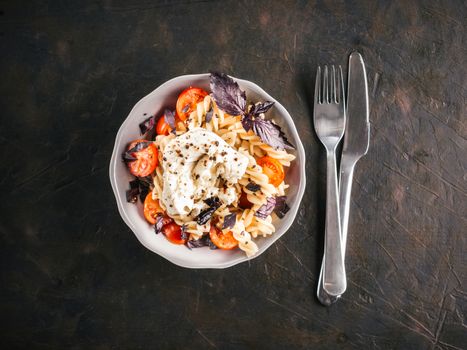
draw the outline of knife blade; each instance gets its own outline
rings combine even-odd
[[[352,184],[354,168],[358,160],[368,152],[370,136],[369,109],[369,102],[367,76],[364,61],[362,56],[359,52],[355,51],[350,54],[349,60],[347,94],[347,121],[341,159],[339,188],[340,194],[341,229],[344,257],[347,237],[349,216],[351,188]]]

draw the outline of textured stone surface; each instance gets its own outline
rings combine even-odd
[[[225,1],[83,1],[30,2],[4,1],[0,4],[0,153],[2,161],[0,175],[1,210],[0,233],[2,271],[0,297],[1,343],[6,348],[296,349],[466,349],[467,222],[466,27],[466,1],[344,1]],[[159,85],[177,75],[210,71],[219,70],[258,83],[285,105],[295,119],[308,156],[307,190],[294,227],[266,253],[254,260],[226,270],[187,270],[173,265],[142,247],[120,218],[106,173],[116,131],[136,101]],[[315,297],[323,240],[324,181],[323,150],[314,134],[311,119],[314,73],[318,63],[346,64],[350,50],[359,49],[366,59],[371,95],[371,148],[356,170],[348,242],[348,291],[339,303],[330,308],[321,307]]]

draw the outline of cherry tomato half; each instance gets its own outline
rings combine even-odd
[[[205,90],[198,88],[190,87],[182,92],[179,96],[176,103],[176,111],[178,118],[183,121],[187,119],[191,112],[195,110],[197,103],[201,102],[208,94]]]
[[[169,135],[171,129],[168,123],[166,122],[165,117],[164,115],[159,118],[159,119],[156,126],[156,133],[159,135]]]
[[[181,227],[175,223],[173,222],[168,224],[167,224],[162,227],[162,231],[163,233],[170,242],[174,244],[184,244],[187,242],[182,237]]]
[[[232,230],[225,233],[216,227],[212,225],[210,231],[210,238],[213,243],[220,249],[229,250],[236,248],[238,246],[238,242],[233,236]]]
[[[156,217],[158,213],[162,213],[164,212],[160,205],[158,200],[154,200],[152,197],[152,193],[150,191],[146,197],[144,203],[144,215],[146,219],[150,224],[154,225],[156,222]]]
[[[144,177],[150,175],[155,169],[158,163],[158,152],[156,147],[152,142],[150,145],[140,151],[131,153],[137,159],[127,163],[130,172],[134,175],[140,177]],[[136,140],[129,144],[128,150],[134,147],[139,143],[144,142],[149,142],[146,140]]]
[[[281,184],[284,179],[285,175],[284,173],[284,169],[281,163],[277,160],[269,156],[265,156],[257,160],[257,164],[262,167],[263,173],[267,175],[269,179],[269,183],[277,187]]]

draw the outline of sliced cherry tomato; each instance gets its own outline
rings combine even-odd
[[[176,109],[177,115],[183,122],[187,119],[191,112],[195,110],[197,103],[201,102],[208,94],[205,90],[198,88],[190,87],[182,92],[179,96],[176,103]]]
[[[253,204],[248,200],[247,193],[243,191],[242,192],[242,193],[239,199],[239,200],[238,204],[240,208],[245,209],[249,209],[251,208]]]
[[[171,129],[168,123],[166,122],[165,117],[164,115],[159,118],[159,119],[156,126],[156,133],[159,135],[167,135],[170,133]]]
[[[284,169],[281,163],[277,160],[269,156],[265,156],[257,160],[257,164],[263,168],[263,173],[267,175],[269,179],[269,183],[277,187],[281,184],[284,179],[285,175],[284,173]]]
[[[140,177],[144,177],[150,175],[155,169],[158,163],[158,152],[156,147],[152,142],[150,145],[140,151],[131,153],[137,159],[127,163],[130,171],[134,175]],[[149,142],[146,140],[136,140],[129,145],[128,150],[134,147],[139,143],[144,142]]]
[[[162,231],[163,233],[170,242],[174,244],[185,244],[186,240],[182,238],[182,234],[180,226],[173,222],[168,224],[167,224],[162,227]]]
[[[212,224],[210,231],[210,238],[213,243],[220,249],[229,250],[236,248],[238,246],[238,242],[233,236],[233,235],[232,231],[227,231],[229,232],[225,233],[213,225]]]
[[[146,219],[150,224],[154,225],[156,222],[156,217],[158,213],[162,213],[164,212],[160,205],[158,200],[154,200],[152,197],[152,193],[150,191],[146,197],[144,203],[144,215]]]

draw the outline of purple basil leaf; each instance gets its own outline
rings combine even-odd
[[[212,119],[213,115],[213,111],[211,108],[211,110],[207,112],[206,117],[205,116],[206,123],[209,123]]]
[[[175,114],[174,112],[169,110],[170,109],[166,109],[164,113],[164,117],[166,122],[170,127],[173,130],[171,131],[175,131],[176,126],[175,125]]]
[[[144,187],[148,188],[152,186],[153,184],[153,180],[150,175],[145,177],[138,177],[137,180],[139,184],[140,187]]]
[[[227,215],[224,217],[224,223],[223,221],[222,229],[232,228],[235,226],[236,222],[236,213],[232,213]]]
[[[137,201],[138,196],[139,192],[139,188],[137,186],[136,188],[132,188],[126,191],[126,196],[127,202],[132,203],[136,203]]]
[[[127,163],[130,162],[137,160],[137,158],[131,154],[127,152],[123,152],[125,153],[122,153],[122,160]]]
[[[276,102],[267,101],[266,102],[262,102],[257,104],[253,104],[253,105],[248,113],[248,114],[253,116],[257,116],[263,113],[263,114],[267,112],[274,104]]]
[[[252,124],[253,131],[256,135],[260,137],[263,142],[276,149],[295,148],[287,139],[282,131],[279,126],[273,123],[272,121],[263,119],[258,117],[259,118],[255,118]]]
[[[216,209],[212,208],[208,208],[206,209],[201,211],[199,215],[197,217],[197,222],[199,225],[203,225],[207,223],[211,218],[213,214]]]
[[[137,201],[138,196],[140,192],[139,187],[139,181],[140,180],[136,179],[129,182],[130,188],[130,189],[126,191],[126,196],[127,202],[132,203],[136,203]]]
[[[252,192],[258,192],[256,191],[260,190],[261,186],[257,184],[250,182],[249,182],[246,187],[246,189],[247,189]]]
[[[246,93],[240,89],[238,83],[224,73],[220,73],[212,72],[210,78],[210,86],[213,98],[219,108],[230,115],[242,115],[245,113],[246,101]]]
[[[212,103],[211,102],[209,108],[208,112],[207,112],[205,117],[206,123],[209,123],[212,119],[213,115],[213,111],[214,112],[212,107]]]
[[[206,245],[205,241],[201,238],[197,240],[191,240],[187,241],[186,245],[190,250],[194,248],[198,248],[206,246]]]
[[[182,110],[183,113],[187,113],[190,108],[190,104],[188,104],[184,106]]]
[[[162,228],[164,225],[164,215],[161,213],[157,213],[156,218],[155,229],[155,233],[158,234],[162,232]]]
[[[210,249],[213,250],[218,249],[218,248],[212,241],[209,236],[210,235],[208,235],[206,240]]]
[[[257,105],[256,106],[256,113],[258,114],[265,113],[273,106],[275,102],[270,101],[266,101],[262,103],[260,103]]]
[[[254,122],[252,117],[248,114],[249,115],[245,115],[242,119],[242,125],[246,132],[247,130],[247,132],[252,128],[253,122]]]
[[[210,235],[206,235],[197,240],[191,240],[187,241],[186,245],[190,250],[193,248],[198,248],[208,246],[211,248],[209,249],[217,249],[217,248],[212,242],[209,236]]]
[[[188,238],[188,233],[186,232],[187,228],[187,227],[184,223],[181,227],[181,239],[183,240],[187,240]]]
[[[220,205],[220,201],[218,197],[210,197],[204,201],[207,205],[211,207],[216,207],[217,209]]]
[[[205,202],[209,207],[206,209],[202,210],[196,219],[198,224],[199,225],[203,225],[207,223],[211,218],[214,212],[219,208],[221,204],[218,197],[212,197],[205,200]]]
[[[155,127],[157,123],[158,118],[155,117],[157,116],[152,116],[146,119],[141,123],[139,125],[141,135],[143,135],[147,133],[148,131],[152,131]]]
[[[276,199],[276,204],[274,210],[274,211],[281,220],[290,209],[286,202],[286,196],[277,196]]]
[[[149,188],[147,187],[140,186],[140,200],[143,204],[144,203],[145,199],[149,192]]]
[[[276,200],[275,197],[268,197],[267,200],[266,204],[262,205],[257,211],[255,214],[255,216],[261,219],[265,219],[272,213],[274,209],[276,204]]]

